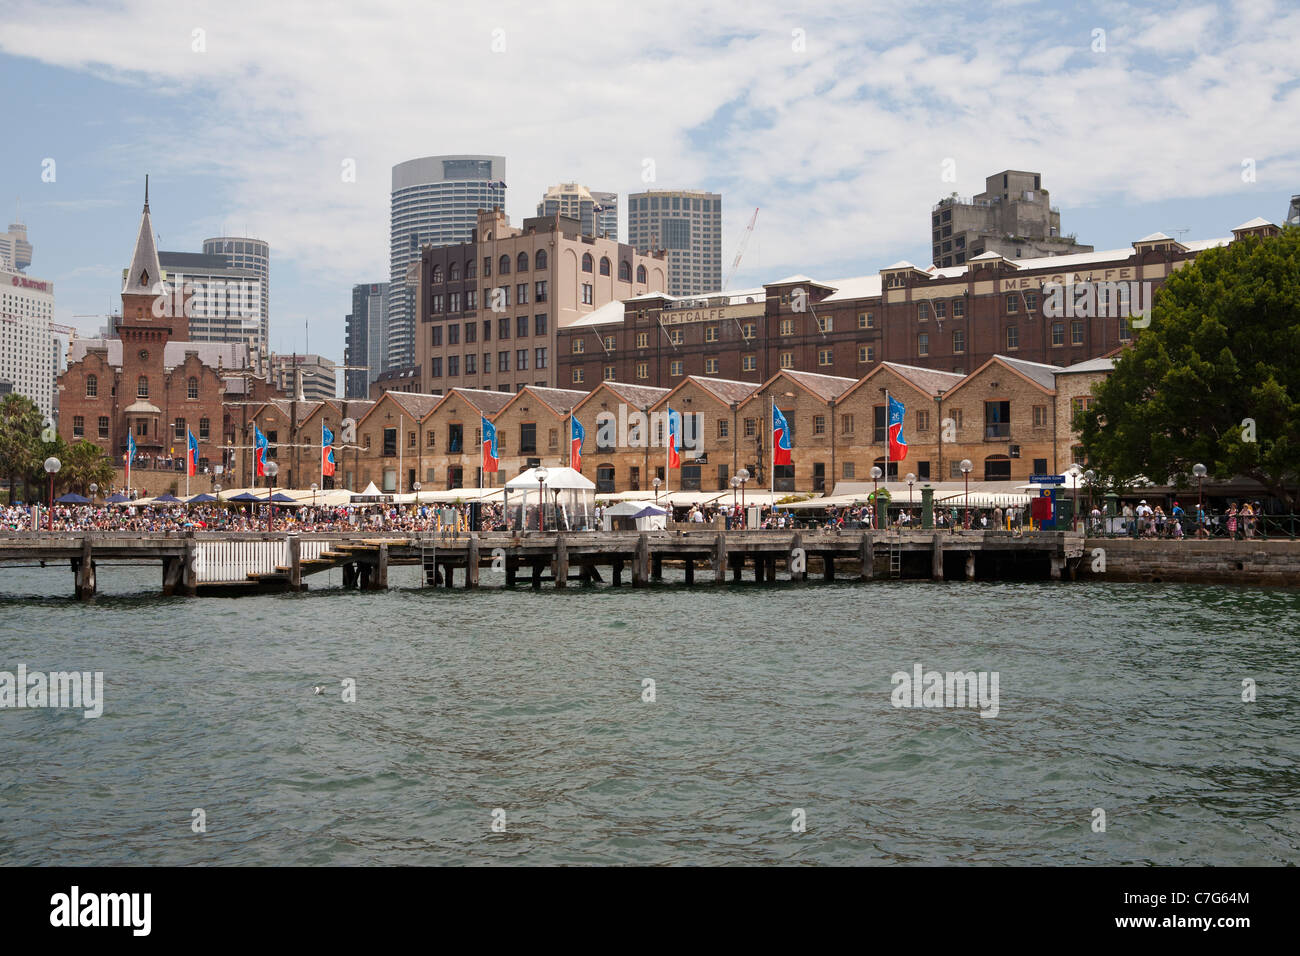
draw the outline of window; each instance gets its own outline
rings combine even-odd
[[[882,405],[873,407],[873,434],[872,441],[877,444],[883,444],[886,440],[886,423],[885,406]]]
[[[207,441],[210,437],[210,420],[206,417],[200,418],[199,427],[199,439]]]
[[[961,353],[965,351],[965,331],[960,329],[955,329],[952,333],[952,349],[955,354]]]
[[[648,348],[648,333],[644,332],[638,332],[636,339],[636,348]]]
[[[430,374],[432,378],[438,378],[442,377],[442,357],[430,357]]]
[[[793,318],[788,318],[786,319],[781,319],[779,325],[779,334],[783,336],[793,335],[795,331],[795,324]]]
[[[1010,401],[985,401],[985,439],[1005,439],[1010,437]]]
[[[461,277],[461,267],[459,261],[452,261],[449,266],[449,279],[452,281],[458,281]]]
[[[636,377],[639,379],[644,379],[648,378],[648,363],[644,362],[639,362],[636,366]]]
[[[749,438],[755,437],[757,433],[757,419],[753,418],[746,418],[744,421],[743,431],[744,429],[744,437]]]
[[[581,266],[583,273],[591,273],[593,270],[593,258],[590,253],[584,253],[582,260]]]
[[[534,334],[537,336],[542,336],[547,334],[547,315],[544,313],[534,315]]]
[[[749,354],[742,357],[742,371],[756,371],[756,356],[752,354]]]
[[[109,436],[110,424],[110,420],[108,416],[99,416],[98,421],[98,437],[102,439],[107,439]]]
[[[826,431],[826,416],[822,414],[816,414],[813,419],[813,435],[824,435]]]
[[[529,335],[530,322],[528,315],[521,315],[516,318],[516,337],[525,338]]]
[[[498,354],[498,372],[506,372],[510,371],[509,351],[500,351]]]
[[[457,324],[451,324],[446,327],[448,345],[459,345],[460,326]]]
[[[86,377],[85,384],[85,396],[89,398],[93,397],[97,397],[98,391],[97,375],[91,374]]]
[[[683,374],[684,364],[682,360],[672,360],[670,363],[670,376],[680,376]]]
[[[929,337],[928,333],[919,333],[917,338],[918,342],[918,353],[920,356],[924,356],[928,355],[929,349]]]
[[[706,374],[715,375],[719,373],[719,359],[710,357],[712,358],[705,358],[704,367]]]
[[[593,304],[593,286],[589,283],[584,283],[582,286],[582,304]]]
[[[465,271],[465,279],[473,279],[477,277],[477,267],[473,259],[466,262]]]
[[[442,313],[445,311],[444,304],[444,294],[440,293],[432,295],[431,313]]]
[[[1047,427],[1048,410],[1046,405],[1036,405],[1032,407],[1032,417],[1033,427],[1038,428]]]
[[[572,340],[571,349],[572,354],[581,354],[585,352],[585,341],[581,338],[576,338]]]
[[[520,252],[517,257],[516,268],[516,272],[524,272],[528,271],[529,258],[527,252]]]
[[[742,331],[743,337],[746,341],[752,340],[755,335],[755,324],[751,322],[743,323]]]
[[[934,309],[934,314],[937,320],[946,317],[946,309],[947,303],[943,300],[938,300],[933,303]]]
[[[1033,292],[1025,294],[1026,307],[1027,311],[1032,311],[1036,309],[1038,304],[1038,294]]]
[[[501,340],[506,340],[510,338],[510,317],[503,317],[498,320],[498,338]]]
[[[148,437],[148,419],[137,419],[136,428],[136,435]]]
[[[833,316],[823,316],[817,318],[818,331],[821,333],[830,333],[833,329]]]
[[[491,340],[492,320],[484,320],[482,323],[483,339],[485,343]]]
[[[426,447],[432,450],[435,446],[436,436],[436,431],[430,429],[426,434]]]
[[[632,275],[630,263],[624,260],[619,262],[618,279],[624,282],[630,282]]]
[[[1132,336],[1129,318],[1126,317],[1119,320],[1119,341],[1130,341]]]
[[[516,370],[528,370],[529,349],[518,349],[516,355]]]
[[[85,430],[85,421],[84,416],[76,415],[73,419],[73,432],[74,436],[80,437],[84,436]]]
[[[611,263],[608,257],[601,256],[599,267],[599,274],[603,276],[611,276]]]
[[[1071,406],[1072,418],[1076,416],[1081,412],[1088,410],[1094,405],[1094,398],[1090,396],[1075,397],[1071,401]]]
[[[458,313],[462,311],[461,306],[461,292],[451,292],[448,294],[449,312]]]
[[[477,336],[477,323],[473,322],[467,322],[464,326],[464,342],[468,344],[476,342]]]
[[[529,287],[527,283],[521,283],[516,286],[516,305],[528,304],[528,289]]]
[[[952,302],[952,316],[955,318],[959,318],[964,317],[964,307],[965,303],[964,299],[954,299]]]
[[[137,387],[137,398],[149,398],[149,385],[147,377],[142,375],[138,378]]]
[[[174,420],[173,428],[174,430],[174,439],[179,442],[184,442],[186,439],[186,421],[183,417],[179,417]]]
[[[509,255],[504,254],[500,256],[498,263],[498,275],[504,275],[509,274],[510,270],[510,259]]]
[[[467,376],[477,374],[477,358],[476,354],[468,354],[464,356],[464,371]]]
[[[434,347],[440,347],[442,344],[443,333],[442,332],[442,326],[435,325],[431,327],[431,345]]]
[[[459,365],[460,357],[456,355],[447,356],[447,373],[448,377],[454,377],[459,375]]]
[[[394,426],[383,429],[383,455],[387,457],[394,457],[398,454],[397,444],[398,440],[397,435],[397,430]]]
[[[1057,322],[1052,324],[1051,331],[1051,345],[1054,347],[1062,347],[1065,343],[1065,328],[1064,323]]]
[[[858,325],[859,329],[870,329],[875,327],[874,312],[862,312],[858,314]]]
[[[643,284],[648,281],[647,275],[647,271],[643,265],[637,267],[636,280],[637,282]]]
[[[603,369],[603,381],[614,381],[616,377],[616,368],[612,365],[606,365]]]
[[[535,369],[545,369],[547,366],[547,347],[535,348]]]
[[[477,290],[467,290],[465,293],[465,309],[468,311],[473,311],[477,309]]]
[[[842,477],[845,479],[851,479],[855,477],[855,463],[851,461],[844,461],[842,464]]]
[[[948,409],[948,417],[952,419],[955,428],[960,430],[963,426],[963,410],[960,408]]]
[[[785,369],[794,368],[794,353],[791,351],[785,351],[780,353],[780,358],[779,363],[781,368]]]
[[[927,321],[930,316],[929,304],[925,302],[918,303],[918,321]]]
[[[704,338],[705,342],[715,342],[719,340],[719,328],[715,325],[711,325],[705,327]]]
[[[858,361],[861,363],[874,361],[874,345],[860,345],[858,348]]]
[[[444,282],[442,265],[434,264],[432,268],[432,282],[437,283],[441,283]]]
[[[534,256],[534,270],[543,270],[547,268],[547,254],[545,250],[538,250]]]
[[[537,427],[536,423],[521,423],[520,428],[520,454],[535,454],[537,450]]]
[[[1080,346],[1084,344],[1084,322],[1077,320],[1071,322],[1071,344],[1075,346]]]
[[[1008,326],[1006,330],[1006,336],[1007,348],[1009,351],[1018,349],[1019,340],[1018,335],[1018,326]]]
[[[1005,296],[1006,308],[1006,312],[1009,314],[1018,312],[1018,299],[1016,294],[1012,293]]]
[[[716,425],[717,431],[717,438],[721,440],[729,438],[729,422],[724,418],[719,418]]]
[[[829,366],[833,364],[833,349],[828,348],[819,349],[818,356],[818,362],[819,366]]]
[[[581,384],[584,380],[584,368],[573,368],[572,371],[571,381],[575,384]]]
[[[984,481],[1011,481],[1011,459],[1004,455],[994,455],[986,458],[984,465]]]
[[[463,439],[463,424],[456,423],[448,425],[448,443],[447,448],[449,454],[457,454],[462,453]]]
[[[841,433],[845,435],[852,435],[854,432],[854,414],[841,414]]]
[[[408,448],[417,448],[417,436],[415,431],[408,431]]]

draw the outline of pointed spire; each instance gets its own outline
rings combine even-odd
[[[123,287],[122,294],[154,294],[155,286],[162,281],[162,272],[154,238],[148,201],[148,185],[146,176],[146,196],[138,236]]]

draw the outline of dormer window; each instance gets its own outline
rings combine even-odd
[[[146,270],[142,271],[140,281],[141,285],[147,286],[149,283],[149,276]]]

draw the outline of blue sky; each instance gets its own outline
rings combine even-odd
[[[1040,3],[861,5],[846,17],[832,5],[684,4],[592,12],[576,27],[570,6],[540,2],[475,5],[379,3],[82,3],[20,0],[0,6],[0,87],[6,91],[7,134],[0,156],[0,219],[8,222],[19,199],[35,252],[29,274],[55,281],[58,319],[92,333],[118,304],[119,274],[130,254],[148,172],[154,223],[163,250],[197,251],[206,235],[253,235],[271,243],[271,348],[313,350],[341,361],[351,284],[386,279],[389,171],[394,162],[435,153],[498,153],[507,156],[507,212],[515,222],[531,214],[547,184],[574,179],[624,194],[651,186],[708,188],[724,194],[724,273],[755,205],[762,209],[736,288],[798,272],[825,279],[870,273],[900,258],[929,264],[928,212],[941,195],[979,193],[985,176],[1009,167],[1041,171],[1067,231],[1100,249],[1120,247],[1155,230],[1209,239],[1256,215],[1278,223],[1300,185],[1300,12],[1293,3],[1078,3],[1065,12]],[[356,160],[357,182],[341,181],[345,159]],[[642,181],[645,159],[654,160],[656,181]],[[55,162],[54,182],[41,180],[49,159]],[[949,158],[957,179],[941,178]]]

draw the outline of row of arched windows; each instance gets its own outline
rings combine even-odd
[[[87,398],[98,397],[98,380],[97,375],[91,374],[86,377],[85,384],[85,394]],[[199,381],[197,377],[190,376],[187,382],[187,399],[199,399]],[[140,375],[137,382],[137,397],[146,399],[149,395],[148,376]]]
[[[545,270],[548,265],[548,257],[545,250],[538,250],[532,260],[533,270]],[[457,260],[448,266],[446,281],[459,281],[462,277],[462,266]],[[529,272],[529,256],[527,252],[520,252],[515,259],[515,272]],[[498,274],[505,275],[511,273],[511,256],[503,254],[498,261]],[[444,270],[440,264],[435,264],[432,269],[432,282],[441,284],[444,280]],[[475,277],[473,261],[465,264],[463,275],[466,279]]]
[[[631,264],[624,260],[619,262],[618,279],[625,282],[630,282],[632,278]],[[582,272],[592,273],[595,265],[593,256],[589,253],[585,253],[582,260]],[[602,256],[599,263],[599,274],[608,277],[611,273],[611,262],[608,257]],[[637,283],[647,283],[647,271],[644,266],[637,266]]]

